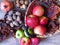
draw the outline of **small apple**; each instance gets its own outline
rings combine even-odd
[[[31,38],[32,44],[33,45],[38,45],[40,42],[40,38],[36,37],[37,38]]]
[[[33,15],[40,16],[42,16],[44,13],[44,8],[42,6],[38,5],[34,7],[33,10]]]
[[[24,30],[25,36],[27,37],[31,37],[29,38],[35,37],[34,32],[31,28],[28,28],[28,30]]]
[[[31,39],[27,37],[23,37],[22,39],[21,37],[20,44],[21,45],[31,45]]]
[[[34,34],[33,29],[29,28],[28,29],[29,34],[33,35]]]
[[[44,16],[43,16],[39,18],[39,23],[42,25],[46,25],[48,22],[48,18]]]
[[[38,26],[38,18],[37,17],[33,15],[30,15],[26,17],[26,23],[30,28],[34,28],[37,24]]]
[[[16,33],[16,38],[20,39],[21,38],[25,36],[24,33],[24,31],[22,30],[17,30]]]
[[[39,25],[34,28],[34,32],[35,34],[44,35],[46,32],[46,28],[44,26],[40,25]]]

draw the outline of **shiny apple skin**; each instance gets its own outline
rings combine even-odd
[[[48,18],[44,16],[43,16],[39,18],[39,23],[42,25],[46,25],[48,22]]]
[[[26,17],[26,23],[30,28],[34,28],[37,24],[38,26],[38,20],[37,16],[31,15],[30,15]]]
[[[21,37],[20,44],[21,45],[31,45],[31,39],[27,37],[23,37],[22,39]]]
[[[42,6],[38,5],[33,7],[33,12],[32,10],[33,15],[39,16],[43,16],[44,14],[44,8]]]
[[[32,44],[33,45],[38,45],[39,44],[41,39],[37,37],[35,38],[31,38]]]
[[[22,30],[17,30],[16,33],[16,38],[19,39],[25,36],[24,31]]]
[[[35,34],[44,35],[46,34],[46,27],[42,26],[43,25],[39,25],[34,28],[34,32]]]

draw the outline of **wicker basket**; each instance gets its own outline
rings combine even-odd
[[[56,3],[59,1],[53,0],[54,1],[49,0],[43,1],[45,0],[33,0],[29,5],[25,14],[25,26],[26,24],[26,16],[27,16],[32,13],[32,10],[35,5],[41,5],[47,7],[45,8],[49,8],[50,7],[52,3],[56,4],[60,6],[60,4]],[[47,34],[43,36],[40,35],[37,35],[37,37],[46,38],[56,34],[60,32],[60,29],[56,30],[53,34],[49,33],[45,33]],[[46,5],[42,2],[45,2],[49,5]]]

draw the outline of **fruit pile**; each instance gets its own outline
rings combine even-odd
[[[28,26],[33,29],[36,34],[41,36],[42,34],[41,34],[43,31],[44,33],[49,33],[49,34],[52,34],[55,33],[56,30],[59,28],[58,26],[60,25],[56,21],[57,20],[59,15],[58,14],[60,12],[60,8],[56,4],[52,3],[49,5],[49,3],[46,4],[45,2],[39,3],[37,0],[36,2],[32,2],[32,4],[30,4],[30,6],[28,8],[27,12],[26,12],[25,22],[27,26]],[[38,27],[40,26],[40,27],[43,27],[39,29],[42,30],[42,32],[41,33],[38,31],[39,28],[36,28],[38,26]],[[37,30],[35,31],[35,29]],[[46,29],[44,30],[44,29]],[[38,2],[38,3],[37,2]],[[33,5],[32,4],[33,4]],[[45,32],[44,32],[45,31]],[[39,34],[40,33],[40,34]],[[45,35],[45,34],[44,35]]]
[[[32,13],[34,13],[27,16],[26,17],[26,23],[30,28],[34,28],[34,33],[38,34],[43,35],[46,33],[46,27],[43,26],[46,25],[48,22],[48,18],[42,15],[44,15],[44,8],[42,6],[38,5],[34,7],[33,8],[33,9]]]
[[[40,42],[42,38],[50,37],[49,36],[49,34],[53,35],[58,29],[59,31],[59,21],[58,20],[60,19],[58,19],[60,11],[60,7],[54,3],[50,0],[47,1],[47,0],[46,1],[42,0],[16,0],[16,2],[15,3],[17,4],[13,4],[12,2],[8,1],[3,0],[5,1],[1,2],[1,7],[2,11],[6,12],[6,15],[5,15],[3,20],[0,21],[0,40],[2,40],[12,35],[16,37],[16,38],[20,40],[20,45],[38,45]],[[32,1],[31,4],[29,1]],[[30,5],[28,4],[30,3]]]
[[[56,21],[58,16],[57,14],[60,12],[60,8],[56,5],[53,3],[50,5],[49,4],[49,8],[46,4],[42,3],[45,5],[38,4],[38,1],[36,5],[35,3],[34,5],[35,1],[30,4],[28,9],[27,10],[25,17],[25,22],[26,24],[24,25],[28,26],[24,29],[26,30],[20,30],[22,29],[17,30],[16,34],[16,38],[19,39],[20,39],[20,45],[38,45],[40,42],[42,38],[47,38],[45,37],[48,33],[52,35],[52,34],[56,32],[57,29],[59,29],[59,25]],[[39,1],[39,3],[40,3],[40,2]]]

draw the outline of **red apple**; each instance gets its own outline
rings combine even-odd
[[[0,4],[0,7],[2,11],[7,12],[11,10],[12,8],[13,10],[13,3],[9,1],[5,0],[6,1],[2,1]]]
[[[46,28],[44,26],[40,25],[38,27],[37,25],[34,29],[34,33],[36,34],[43,35],[46,33]]]
[[[38,37],[34,38],[31,38],[32,44],[33,45],[38,45],[40,42],[40,38],[36,38]]]
[[[31,40],[27,37],[23,37],[22,39],[21,37],[20,44],[21,45],[31,45]]]
[[[43,16],[39,18],[39,23],[43,25],[46,25],[48,22],[48,18],[44,16]]]
[[[26,17],[26,23],[30,28],[34,28],[37,24],[38,26],[38,18],[37,17],[33,15],[30,15]]]
[[[38,5],[34,7],[33,10],[33,15],[40,16],[42,16],[44,13],[44,8],[42,6]]]

